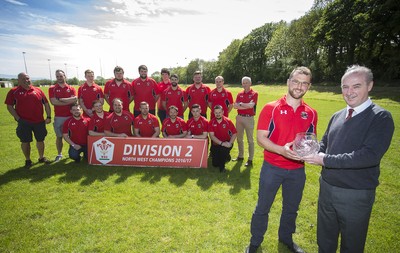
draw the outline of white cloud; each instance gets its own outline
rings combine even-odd
[[[5,1],[10,3],[13,4],[23,6],[27,6],[27,4],[19,1],[13,0],[5,0]]]

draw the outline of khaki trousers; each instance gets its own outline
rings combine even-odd
[[[254,128],[254,116],[248,117],[237,115],[236,117],[236,121],[237,139],[239,152],[238,157],[243,158],[244,158],[244,132],[246,132],[247,140],[248,144],[249,160],[253,160],[254,156],[254,140],[253,136]]]

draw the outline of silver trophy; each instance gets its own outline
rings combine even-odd
[[[314,133],[310,133],[302,132],[301,133],[297,133],[294,142],[293,146],[293,150],[298,154],[298,156],[302,157],[310,155],[315,154],[318,152],[320,147],[316,136]]]

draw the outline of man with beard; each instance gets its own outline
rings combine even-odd
[[[214,108],[214,117],[210,120],[209,125],[209,134],[212,142],[211,149],[212,165],[215,167],[219,167],[220,172],[226,172],[225,163],[231,160],[230,151],[232,148],[235,141],[237,132],[235,127],[233,123],[229,118],[224,116],[224,112],[221,105],[216,105]]]
[[[265,105],[259,116],[257,131],[257,141],[260,146],[264,148],[264,160],[260,174],[258,197],[257,205],[251,219],[251,234],[250,245],[246,248],[246,252],[255,253],[262,242],[268,226],[268,215],[278,190],[282,185],[282,210],[278,235],[279,242],[283,243],[291,252],[304,252],[297,244],[293,242],[292,235],[296,229],[296,221],[297,213],[302,196],[306,178],[305,174],[304,163],[301,159],[291,148],[294,140],[297,133],[302,132],[316,133],[317,125],[317,112],[306,104],[302,98],[310,88],[312,75],[310,70],[305,67],[297,67],[291,73],[287,82],[288,90],[287,94],[278,100]]]
[[[149,107],[148,103],[143,101],[140,105],[141,114],[136,117],[134,123],[134,129],[135,137],[137,137],[158,138],[160,133],[160,130],[158,118],[154,115],[149,113]]]
[[[211,92],[210,91],[208,104],[210,108],[215,108],[216,105],[220,105],[222,108],[224,112],[224,117],[228,117],[229,114],[233,107],[233,97],[231,92],[224,87],[224,78],[221,76],[217,76],[215,79],[216,88],[214,88]],[[215,114],[211,114],[211,118],[213,118]]]
[[[89,123],[89,135],[94,136],[103,136],[105,135],[104,130],[104,126],[106,118],[108,117],[110,113],[103,110],[103,103],[99,100],[94,100],[93,102],[92,109],[93,115],[90,120]]]
[[[46,124],[51,123],[51,109],[47,99],[42,90],[32,85],[28,74],[24,73],[20,73],[18,76],[18,86],[11,89],[7,94],[5,102],[7,109],[17,122],[16,133],[21,142],[21,147],[23,154],[25,157],[25,167],[28,168],[32,166],[31,156],[30,158],[31,151],[32,133],[33,133],[36,140],[36,145],[39,155],[38,163],[51,163],[44,155],[45,145],[44,140],[47,135]],[[43,113],[45,111],[48,118],[44,119]]]
[[[135,103],[134,106],[134,117],[137,117],[140,113],[140,103],[144,101],[149,104],[149,112],[155,116],[155,110],[156,102],[159,97],[159,92],[158,88],[157,83],[154,79],[147,77],[148,72],[148,68],[144,65],[139,65],[138,69],[140,77],[136,79],[132,82],[132,85]]]
[[[130,112],[129,106],[133,99],[133,92],[132,88],[131,83],[124,78],[124,71],[122,67],[116,66],[114,69],[114,74],[115,78],[106,82],[104,89],[104,95],[106,100],[110,107],[110,112],[114,111],[113,110],[113,102],[115,98],[119,98],[122,102],[124,106],[123,110]]]
[[[80,105],[83,110],[83,116],[86,117],[91,117],[95,114],[92,110],[93,101],[98,100],[103,104],[104,102],[104,94],[102,88],[94,82],[94,72],[89,69],[85,71],[85,74],[86,82],[78,88],[78,97],[79,101],[78,101]]]
[[[208,86],[202,83],[202,75],[201,71],[195,71],[193,77],[193,81],[195,82],[186,89],[186,93],[188,98],[188,104],[190,112],[189,113],[189,120],[192,116],[192,112],[191,114],[192,107],[194,104],[198,104],[202,110],[201,115],[206,118],[207,118],[207,113],[209,94],[211,90]]]
[[[180,88],[178,84],[179,79],[177,75],[173,74],[170,78],[171,82],[171,86],[164,91],[161,95],[161,100],[164,108],[166,109],[173,105],[177,107],[178,109],[178,117],[184,118],[184,111],[186,110],[187,106],[187,97],[185,91]]]
[[[57,155],[54,161],[57,162],[62,159],[63,137],[63,125],[66,120],[71,116],[70,106],[78,102],[75,88],[71,86],[66,83],[66,78],[65,74],[63,70],[57,70],[55,71],[57,82],[49,88],[49,96],[51,104],[54,106],[55,116],[53,125],[56,137],[56,141]]]
[[[169,113],[169,117],[164,120],[162,128],[162,134],[164,138],[184,138],[187,134],[187,127],[186,123],[182,118],[178,117],[177,118],[178,113],[178,109],[176,106],[172,105],[173,106],[170,106],[168,111]]]
[[[133,132],[134,118],[131,112],[123,110],[123,103],[121,99],[115,98],[113,102],[113,111],[106,119],[104,127],[104,131],[106,136],[117,137],[129,137],[133,136]]]
[[[81,160],[80,154],[83,153],[85,159],[87,159],[87,140],[89,119],[82,116],[82,110],[79,104],[76,103],[71,106],[70,109],[72,116],[67,119],[64,123],[63,128],[63,137],[66,142],[70,145],[68,153],[70,158],[74,160],[78,164]]]

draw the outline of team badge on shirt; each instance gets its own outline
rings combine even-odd
[[[301,118],[304,119],[308,119],[308,113],[303,111],[302,113],[301,111]]]

